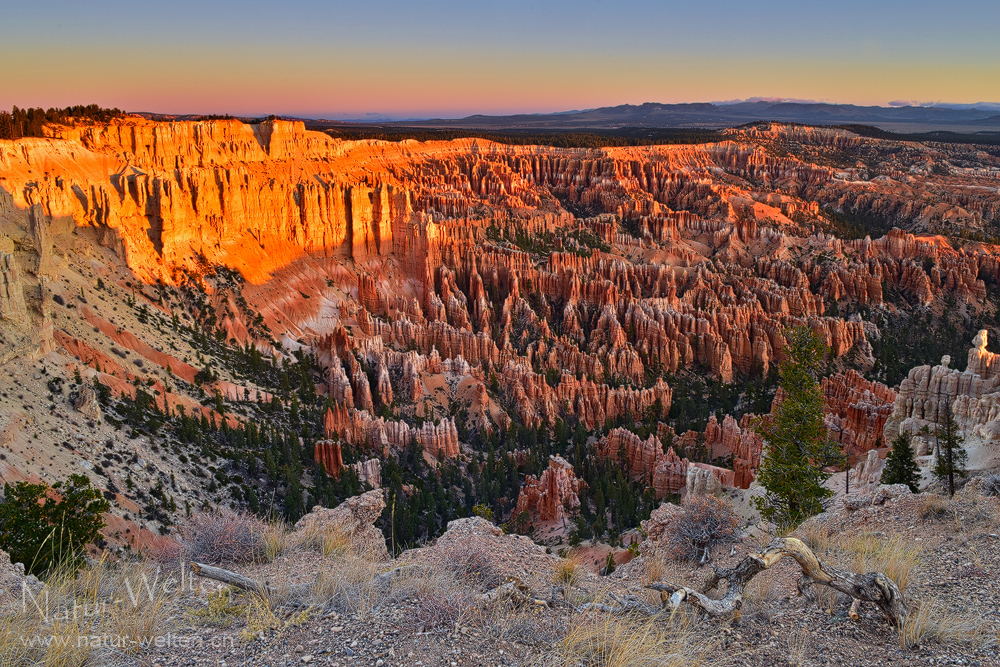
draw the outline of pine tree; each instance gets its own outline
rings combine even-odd
[[[824,399],[818,380],[826,352],[825,346],[808,328],[801,326],[786,331],[786,359],[780,366],[780,385],[786,395],[771,420],[759,422],[758,427],[765,440],[765,453],[756,477],[767,493],[753,501],[764,519],[784,527],[794,526],[823,510],[822,501],[833,494],[822,484],[830,476],[821,469],[831,457],[831,447],[823,421]]]
[[[881,484],[906,484],[915,494],[919,489],[919,483],[921,479],[919,467],[916,463],[909,433],[901,433],[893,442],[893,446],[887,456],[884,469],[881,478]]]
[[[939,480],[948,480],[949,495],[954,497],[955,487],[955,475],[966,477],[965,464],[967,460],[967,453],[962,446],[964,440],[960,434],[949,405],[946,402],[944,422],[938,425],[937,434],[938,451],[933,473]]]

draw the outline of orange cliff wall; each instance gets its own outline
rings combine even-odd
[[[357,261],[392,252],[392,221],[407,222],[413,212],[408,192],[375,182],[365,173],[350,174],[351,165],[338,163],[347,146],[318,133],[306,132],[301,124],[277,121],[251,126],[235,121],[166,124],[131,121],[119,124],[66,130],[65,138],[0,141],[0,186],[12,193],[16,205],[27,208],[38,203],[49,216],[72,216],[78,224],[97,228],[101,242],[115,249],[142,279],[168,278],[171,268],[192,268],[198,256],[239,269],[253,282],[263,282],[271,272],[306,252],[345,251]]]
[[[506,146],[470,139],[447,142],[343,142],[306,130],[301,122],[271,121],[252,126],[236,121],[157,123],[132,118],[106,125],[53,129],[54,138],[0,142],[0,183],[22,208],[38,203],[49,216],[72,216],[79,224],[97,228],[101,241],[117,250],[142,279],[169,278],[172,268],[193,268],[198,256],[237,268],[255,283],[303,253],[343,253],[358,262],[394,253],[405,259],[411,275],[423,279],[442,241],[470,233],[459,224],[445,231],[436,225],[444,216],[468,223],[486,203],[507,215],[561,219],[567,214],[539,189],[540,185],[572,200],[625,214],[670,214],[666,206],[684,207],[706,214],[729,210],[724,190],[701,179],[720,163],[753,175],[764,169],[781,174],[791,167],[750,147],[734,144],[606,149],[558,149],[534,146]],[[817,179],[831,176],[819,168]]]

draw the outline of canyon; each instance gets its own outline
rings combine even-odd
[[[847,130],[761,123],[726,131],[724,141],[709,144],[591,148],[504,145],[478,139],[431,142],[340,141],[291,121],[154,122],[130,117],[108,123],[49,127],[49,137],[0,142],[0,358],[13,380],[3,390],[3,480],[48,479],[81,468],[125,510],[129,530],[146,537],[169,529],[169,520],[140,510],[128,480],[209,506],[318,492],[318,484],[394,485],[401,497],[425,482],[457,497],[462,483],[404,479],[389,458],[440,471],[503,471],[507,483],[483,477],[451,511],[466,511],[479,499],[507,518],[527,513],[532,523],[565,523],[589,507],[597,467],[619,464],[627,481],[659,499],[751,488],[764,446],[754,424],[769,412],[788,327],[806,326],[828,346],[829,372],[822,382],[828,432],[859,467],[897,435],[937,421],[945,401],[989,461],[1000,429],[996,358],[981,333],[963,370],[921,366],[898,378],[876,351],[887,349],[887,326],[903,317],[961,318],[963,326],[995,332],[1000,253],[987,241],[1000,214],[1000,157],[974,145],[920,144],[862,137]],[[275,452],[234,450],[217,462],[201,444],[207,476],[174,437],[186,419],[227,431],[280,423],[289,428]],[[119,427],[103,418],[115,401],[143,402],[146,395],[165,430]],[[89,393],[92,384],[110,390],[103,404]],[[725,387],[736,388],[732,400],[716,399]],[[125,462],[142,460],[136,480]]]

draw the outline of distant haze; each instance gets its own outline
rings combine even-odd
[[[836,3],[714,1],[705,3],[636,1],[508,2],[483,3],[452,0],[346,2],[311,0],[265,3],[254,0],[177,0],[167,3],[50,0],[44,3],[7,3],[0,26],[0,108],[96,103],[137,111],[184,113],[278,114],[336,119],[400,119],[565,111],[654,101],[665,103],[776,98],[870,105],[1000,102],[1000,4],[992,0],[961,0],[945,5],[925,0],[897,3],[852,0]]]

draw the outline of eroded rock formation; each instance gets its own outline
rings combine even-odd
[[[946,355],[937,366],[926,365],[913,368],[901,384],[892,413],[885,426],[885,437],[888,442],[902,432],[918,433],[925,425],[933,432],[946,416],[946,410],[950,410],[956,422],[968,438],[974,436],[989,441],[1000,440],[1000,380],[998,355],[987,351],[988,331],[982,330],[977,334],[969,351],[967,369],[963,372],[950,368],[951,358]]]
[[[528,513],[533,523],[556,521],[564,521],[579,513],[580,503],[579,494],[581,481],[575,477],[572,465],[560,456],[550,456],[548,468],[537,478],[531,475],[526,478],[518,498],[514,515],[518,517],[523,511]]]
[[[894,409],[896,395],[893,390],[877,382],[868,381],[852,369],[846,373],[833,375],[823,379],[821,383],[827,413],[825,421],[829,435],[839,443],[847,454],[860,455],[878,446],[887,420]]]

